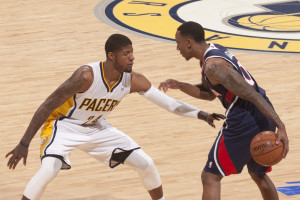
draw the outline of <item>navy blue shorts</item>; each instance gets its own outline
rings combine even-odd
[[[270,120],[265,117],[252,105],[252,106],[246,108],[241,106],[234,106],[229,112],[223,126],[220,131],[212,147],[208,156],[208,160],[205,166],[204,170],[211,173],[226,176],[233,174],[241,173],[245,165],[247,165],[249,171],[253,172],[259,177],[263,177],[265,173],[270,172],[272,168],[259,165],[252,158],[250,152],[250,143],[253,137],[257,134],[262,131],[275,131],[275,126]]]

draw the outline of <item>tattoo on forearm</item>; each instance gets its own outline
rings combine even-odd
[[[277,126],[282,123],[280,119],[274,110],[261,95],[257,92],[245,81],[243,77],[230,66],[231,67],[222,66],[222,67],[216,64],[213,64],[206,67],[206,74],[209,79],[218,84],[222,84],[225,88],[232,92],[239,97],[249,101],[253,103],[262,114],[268,118]]]
[[[223,85],[224,87],[232,92],[236,95],[242,98],[246,98],[250,96],[253,96],[253,92],[257,92],[243,79],[244,78],[229,66],[222,66],[222,67],[216,64],[213,64],[208,66],[206,70],[206,74],[209,79],[212,83],[219,84]]]

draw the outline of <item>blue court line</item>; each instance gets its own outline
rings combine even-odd
[[[288,186],[286,187],[277,187],[277,190],[282,193],[288,196],[295,195],[299,195],[300,193],[300,186]]]
[[[285,182],[288,184],[295,184],[300,183],[300,181],[295,181],[297,182]]]
[[[287,186],[285,187],[277,187],[277,190],[282,193],[288,196],[295,195],[296,195],[300,194],[300,186]],[[286,184],[299,184],[300,182],[300,181],[296,181],[292,182],[286,182]]]

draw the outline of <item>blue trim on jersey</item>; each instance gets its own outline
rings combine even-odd
[[[107,89],[107,92],[113,92],[113,91],[121,82],[123,77],[123,73],[125,72],[123,72],[117,81],[117,82],[111,89],[110,87],[106,81],[105,77],[104,76],[104,71],[103,66],[104,68],[104,62],[100,62],[100,71],[102,79],[102,81]]]
[[[107,90],[107,92],[109,92],[109,88],[104,79],[104,75],[103,77],[104,74],[102,70],[103,70],[102,67],[103,63],[102,65],[103,62],[101,62],[99,63],[101,78],[102,76],[102,81],[105,86]]]
[[[124,72],[125,73],[124,71],[121,75],[120,79],[118,80],[117,84],[115,84],[113,88],[112,87],[110,92],[114,92],[112,91],[122,82],[123,76]]]
[[[44,156],[42,157],[44,157],[48,154],[46,152],[48,148],[53,142],[55,138],[57,130],[57,124],[58,120],[56,119],[54,123],[53,134],[51,136],[52,140],[51,141],[47,146],[46,148],[45,146],[44,152]]]
[[[61,121],[62,120],[66,118],[70,118],[76,109],[77,105],[76,100],[75,102],[76,97],[76,93],[72,98],[73,98],[73,102],[74,104],[72,108],[71,108],[69,112],[68,110],[68,115],[66,116],[61,116],[57,118],[57,119]]]
[[[69,111],[68,117],[67,115],[66,118],[70,118],[76,109],[77,105],[75,98],[76,100],[76,95],[77,94],[73,95],[73,102],[74,104],[72,109],[73,110]]]

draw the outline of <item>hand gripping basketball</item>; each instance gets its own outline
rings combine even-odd
[[[265,131],[258,133],[252,140],[250,144],[250,150],[252,157],[257,163],[262,165],[265,166],[270,166],[274,165],[278,163],[282,160],[283,156],[283,145],[282,141],[279,141],[279,144],[276,144],[277,134],[273,132],[269,131]]]

